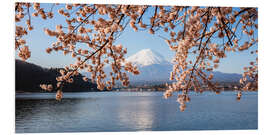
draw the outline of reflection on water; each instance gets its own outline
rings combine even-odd
[[[93,92],[89,93],[65,93],[64,98],[60,103],[54,99],[55,95],[51,93],[21,94],[16,95],[16,133],[31,132],[87,132],[122,131],[143,131],[147,130],[160,131],[183,130],[209,130],[251,129],[257,129],[258,123],[258,109],[257,92],[246,93],[240,102],[235,101],[235,92],[225,92],[219,95],[215,95],[212,93],[205,93],[202,95],[193,93],[191,97],[192,101],[188,106],[186,112],[180,112],[175,97],[166,100],[162,98],[162,93],[158,92]]]
[[[129,101],[131,103],[127,104],[122,104],[120,102],[119,107],[119,108],[115,109],[118,110],[118,116],[119,123],[122,123],[122,126],[126,126],[126,128],[130,127],[136,130],[151,130],[153,123],[154,117],[153,119],[154,110],[153,108],[154,100],[145,100],[145,98],[141,98],[137,97],[136,99]]]

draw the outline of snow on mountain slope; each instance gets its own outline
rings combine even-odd
[[[152,49],[144,49],[131,56],[126,59],[127,62],[131,62],[137,66],[140,67],[147,66],[155,64],[169,64],[169,63],[163,56],[156,52],[151,50]]]
[[[140,72],[140,74],[135,76],[135,75],[128,74],[131,82],[138,81],[152,81],[150,82],[159,81],[168,81],[169,79],[170,72],[172,68],[172,64],[168,61],[165,58],[165,57],[158,53],[150,49],[144,49],[131,56],[126,59],[126,62],[130,62],[137,66]]]

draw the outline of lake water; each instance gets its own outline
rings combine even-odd
[[[37,132],[41,133],[48,132],[102,132],[125,131],[158,131],[203,130],[211,130],[258,129],[258,97],[257,92],[250,92],[244,93],[240,101],[236,101],[236,92],[224,92],[219,95],[210,92],[206,92],[202,94],[191,93],[191,102],[187,104],[187,108],[185,112],[180,112],[179,105],[176,101],[176,96],[165,100],[162,96],[163,92],[90,92],[86,93],[64,93],[64,99],[60,102],[55,100],[55,93],[16,94],[16,119],[15,126],[16,133],[30,133]]]

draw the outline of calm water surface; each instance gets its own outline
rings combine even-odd
[[[223,130],[246,129],[258,129],[258,99],[257,92],[252,92],[244,93],[241,101],[236,101],[236,92],[224,92],[219,95],[212,93],[206,92],[202,94],[191,93],[191,102],[187,104],[187,108],[185,112],[180,112],[178,107],[179,105],[176,101],[176,97],[168,99],[162,98],[162,92],[90,92],[88,93],[64,93],[64,98],[61,102],[55,101],[55,94],[51,93],[20,94],[16,94],[16,118],[15,127],[16,133],[51,132],[97,132],[130,131],[161,131],[184,130]]]

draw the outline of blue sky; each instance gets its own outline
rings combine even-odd
[[[29,35],[25,39],[27,40],[27,44],[30,48],[32,53],[31,54],[31,58],[27,61],[46,67],[63,67],[72,63],[74,63],[74,59],[73,59],[68,55],[64,56],[62,52],[53,52],[50,54],[45,53],[45,49],[49,47],[52,43],[56,41],[56,39],[52,37],[46,36],[43,30],[45,27],[51,29],[55,30],[55,25],[61,24],[65,25],[64,17],[60,16],[56,13],[54,18],[50,19],[44,20],[40,18],[32,17],[32,24],[34,24],[34,30],[29,32]],[[118,44],[122,44],[125,48],[126,46],[128,51],[127,57],[143,49],[149,48],[163,55],[166,59],[170,60],[174,55],[172,51],[170,51],[168,46],[163,39],[158,36],[158,33],[154,35],[148,34],[148,31],[143,31],[135,32],[129,27],[127,27],[121,37],[114,43]],[[250,61],[255,60],[255,55],[250,55],[250,51],[245,51],[238,53],[229,53],[226,59],[221,60],[221,62],[217,71],[229,73],[243,73],[243,66],[248,66]],[[47,4],[41,4],[41,7],[44,7],[45,9],[50,8],[51,5]],[[257,47],[257,45],[250,49],[254,51]],[[16,54],[16,58],[18,58],[17,53]],[[55,8],[53,11],[57,11]]]

